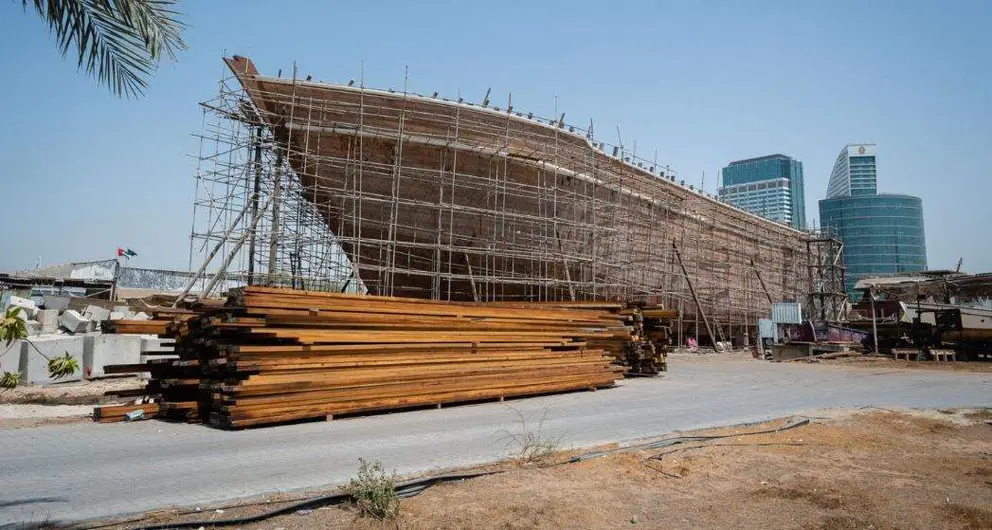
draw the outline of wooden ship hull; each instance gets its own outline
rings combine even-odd
[[[622,149],[595,143],[590,131],[576,131],[559,120],[544,120],[513,110],[362,87],[262,76],[248,58],[236,56],[225,60],[251,102],[251,120],[271,131],[276,156],[287,162],[304,193],[346,253],[359,278],[372,294],[459,300],[643,300],[682,308],[690,320],[699,306],[720,326],[750,326],[770,309],[768,300],[801,300],[805,289],[806,246],[804,233],[748,213],[676,182],[672,175],[649,163],[638,162]],[[691,299],[690,283],[696,292],[698,304]],[[674,248],[681,250],[681,265]]]

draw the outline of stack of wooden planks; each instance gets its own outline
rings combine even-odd
[[[248,286],[232,292],[225,307],[211,309],[196,317],[174,322],[170,328],[180,358],[153,375],[148,387],[158,393],[159,414],[189,420],[206,420],[219,427],[238,428],[344,414],[607,387],[623,376],[623,371],[603,349],[590,347],[590,341],[611,339],[623,330],[620,316],[606,308],[582,305],[473,303],[337,294]]]

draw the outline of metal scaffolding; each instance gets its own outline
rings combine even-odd
[[[809,292],[807,302],[807,308],[810,318],[823,322],[838,323],[846,320],[847,296],[845,290],[845,270],[843,256],[843,243],[830,229],[822,229],[812,233],[807,241],[807,264]]]
[[[684,184],[671,170],[624,147],[596,140],[592,129],[568,125],[558,108],[551,119],[517,111],[509,98],[504,107],[469,102],[365,87],[303,80],[259,75],[248,59],[236,57],[226,61],[234,75],[221,79],[218,97],[202,104],[204,114],[190,251],[191,268],[219,244],[218,255],[233,256],[223,274],[246,278],[248,283],[326,290],[346,289],[388,295],[457,300],[646,300],[682,310],[680,335],[707,335],[698,325],[700,315],[708,320],[716,339],[747,343],[757,318],[769,313],[768,297],[783,301],[806,301],[808,289],[806,234],[745,212]],[[680,249],[684,274],[673,248]],[[759,285],[756,268],[768,287]]]

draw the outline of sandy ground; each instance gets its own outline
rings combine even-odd
[[[566,463],[573,454],[559,453],[537,463],[508,462],[492,467],[506,472],[433,488],[402,502],[400,518],[385,524],[358,518],[351,507],[327,507],[236,526],[247,529],[389,528],[442,529],[477,528],[774,528],[855,529],[933,528],[992,529],[992,410],[830,410],[817,413],[809,425],[773,433],[750,436],[741,433],[783,426],[785,421],[737,428],[709,430],[704,434],[728,434],[732,437],[651,450],[635,449],[575,463]],[[162,512],[143,520],[141,524],[186,521],[207,521],[261,513],[285,502],[287,497],[274,497],[242,507],[205,507],[191,513]],[[134,529],[136,522],[115,526]]]
[[[103,395],[108,391],[143,387],[146,382],[134,377],[120,377],[70,382],[41,386],[23,386],[12,389],[0,389],[0,429],[35,427],[43,425],[89,421],[92,417],[93,405],[114,400]]]
[[[35,427],[43,425],[68,423],[92,420],[93,405],[60,405],[0,404],[0,430],[15,428]]]
[[[813,361],[823,364],[856,367],[881,368],[920,369],[992,373],[992,363],[984,362],[948,362],[896,360],[887,357],[865,356],[853,357]]]
[[[106,400],[104,395],[107,391],[142,388],[146,382],[135,377],[114,377],[100,379],[77,381],[38,386],[21,386],[11,389],[0,389],[0,404],[70,405],[96,405]]]
[[[843,366],[856,368],[917,369],[992,373],[992,363],[984,362],[948,362],[895,360],[887,356],[865,355],[830,359],[800,359],[784,362]],[[737,350],[725,353],[715,353],[711,351],[703,350],[694,353],[685,351],[679,351],[669,354],[670,369],[675,369],[680,362],[707,363],[732,361],[749,362],[772,362],[766,360],[754,358],[750,350]]]

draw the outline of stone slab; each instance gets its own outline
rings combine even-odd
[[[18,315],[26,320],[30,319],[34,319],[38,309],[34,301],[24,298],[16,296],[10,296],[8,303],[7,309],[14,307],[18,307],[23,310]]]
[[[87,331],[90,321],[74,310],[66,310],[61,315],[59,319],[59,325],[72,333],[81,333]]]
[[[94,305],[90,305],[85,308],[82,314],[85,317],[91,320],[100,321],[108,320],[110,317],[111,311],[107,309]]]
[[[20,368],[22,384],[46,384],[56,382],[49,377],[46,357],[51,358],[60,357],[68,353],[76,360],[80,367],[76,373],[58,380],[58,382],[82,380],[83,354],[83,337],[77,336],[44,336],[31,339],[29,344],[25,345],[21,355]]]
[[[88,334],[83,337],[84,344],[83,357],[83,374],[89,378],[105,377],[104,366],[112,364],[135,364],[141,362],[141,337],[137,335],[93,334]]]
[[[59,311],[50,309],[46,309],[42,310],[39,310],[35,318],[41,324],[41,333],[53,333],[58,330],[59,324]]]

